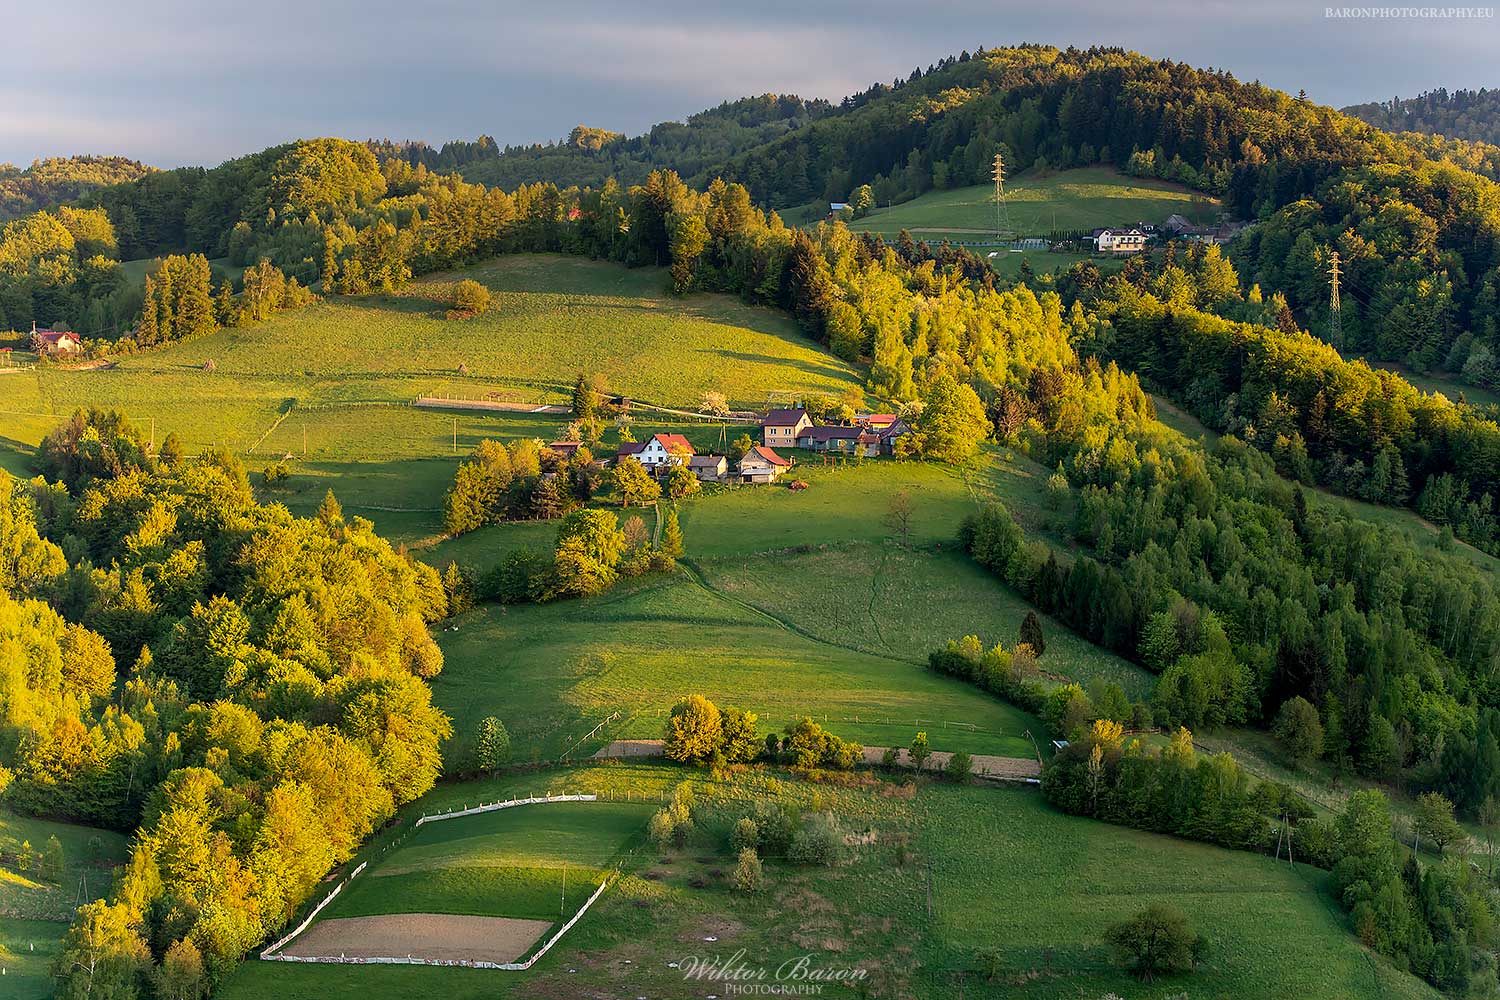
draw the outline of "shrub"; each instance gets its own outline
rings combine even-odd
[[[788,850],[788,858],[796,864],[834,866],[841,863],[845,854],[844,833],[835,815],[830,812],[819,812],[809,816],[802,828],[795,834]]]
[[[894,770],[899,764],[901,753],[901,748],[895,747],[890,747],[885,749],[882,755],[882,766],[888,770]]]
[[[759,828],[755,820],[747,816],[742,818],[735,824],[730,837],[730,848],[737,853],[747,849],[758,849],[760,842]]]
[[[737,865],[733,874],[733,885],[740,891],[750,893],[762,891],[764,887],[764,879],[762,863],[753,847],[745,847],[739,852]]]
[[[945,773],[950,780],[960,784],[967,784],[972,773],[972,758],[967,752],[959,751],[952,754],[945,768]]]
[[[491,301],[491,294],[488,288],[473,279],[464,279],[456,284],[453,295],[453,307],[456,312],[472,316],[483,313],[489,308]]]

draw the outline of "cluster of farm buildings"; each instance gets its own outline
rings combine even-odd
[[[702,482],[770,484],[792,468],[793,462],[776,450],[798,449],[860,458],[894,454],[896,441],[911,430],[896,414],[869,414],[857,418],[852,425],[815,424],[803,408],[771,410],[760,424],[762,443],[752,445],[737,462],[722,454],[699,454],[687,438],[679,434],[659,433],[644,441],[621,443],[615,462],[633,459],[660,477],[676,466],[686,466]],[[582,445],[577,441],[560,441],[549,444],[550,449],[566,456]]]
[[[1098,253],[1113,255],[1130,255],[1144,250],[1150,242],[1177,239],[1193,242],[1220,244],[1227,242],[1243,229],[1242,225],[1226,221],[1204,226],[1196,225],[1180,214],[1173,214],[1160,226],[1149,223],[1138,223],[1134,226],[1093,229],[1090,239]]]

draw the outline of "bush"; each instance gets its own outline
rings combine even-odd
[[[541,555],[528,548],[518,548],[510,551],[500,563],[481,577],[477,589],[481,598],[508,605],[524,603],[537,598],[538,583],[546,577],[547,564]]]
[[[844,833],[835,815],[830,812],[819,812],[809,817],[803,826],[795,835],[788,850],[788,858],[796,864],[835,866],[841,863],[845,854]]]
[[[959,751],[952,754],[945,768],[945,773],[950,780],[960,784],[967,784],[972,773],[972,758],[967,752]]]
[[[731,833],[730,840],[730,848],[737,853],[747,849],[758,849],[760,842],[759,828],[755,820],[749,817],[743,817],[736,824]]]
[[[1275,719],[1273,731],[1276,738],[1291,759],[1298,764],[1305,766],[1322,755],[1324,733],[1317,709],[1307,699],[1297,696],[1285,701]]]
[[[750,893],[762,891],[764,887],[764,879],[762,863],[753,847],[745,847],[739,852],[737,865],[733,874],[733,885],[740,891]]]
[[[491,301],[491,294],[488,288],[473,279],[464,279],[455,285],[453,297],[453,307],[456,312],[471,316],[481,314],[489,308]]]

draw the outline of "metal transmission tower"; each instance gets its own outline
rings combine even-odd
[[[1009,226],[1008,209],[1004,199],[1004,167],[1002,154],[997,150],[993,162],[994,200],[994,214],[995,230],[997,239],[1002,232],[1009,232]]]
[[[1331,290],[1328,341],[1337,349],[1342,349],[1342,331],[1340,289],[1340,259],[1337,250],[1331,252],[1329,272],[1331,283]]]

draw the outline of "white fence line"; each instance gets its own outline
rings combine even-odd
[[[320,902],[296,928],[261,952],[261,960],[337,964],[394,964],[471,967],[513,971],[523,971],[530,968],[581,918],[612,881],[607,876],[574,915],[539,949],[523,963],[500,963],[464,960],[435,960],[406,957],[364,957],[296,956],[281,954],[280,950],[289,944],[309,926],[323,909],[335,899],[346,885],[365,870],[368,862],[361,862],[351,874]],[[579,801],[597,801],[597,794],[565,794],[561,795],[535,796],[490,803],[451,812],[421,816],[416,821],[413,830],[424,824],[532,804]]]
[[[262,955],[263,959],[281,961],[324,964],[386,964],[460,967],[490,969],[508,971],[525,971],[539,961],[588,910],[610,884],[610,879],[605,879],[573,916],[560,928],[535,952],[523,962],[498,963],[486,961],[457,959],[445,960],[416,958],[411,956],[401,957],[373,956],[366,957],[332,956],[293,956],[281,954]]]
[[[260,957],[264,960],[281,957],[273,954],[288,944],[304,931],[324,908],[336,898],[345,886],[365,869],[367,862],[361,862],[359,866],[324,899],[319,903],[299,925],[286,935],[262,951]]]
[[[416,820],[414,826],[419,827],[427,823],[474,815],[524,805],[554,802],[581,801],[597,801],[597,796],[593,794],[571,794],[565,795],[530,797],[486,804],[440,814],[424,815]]]

